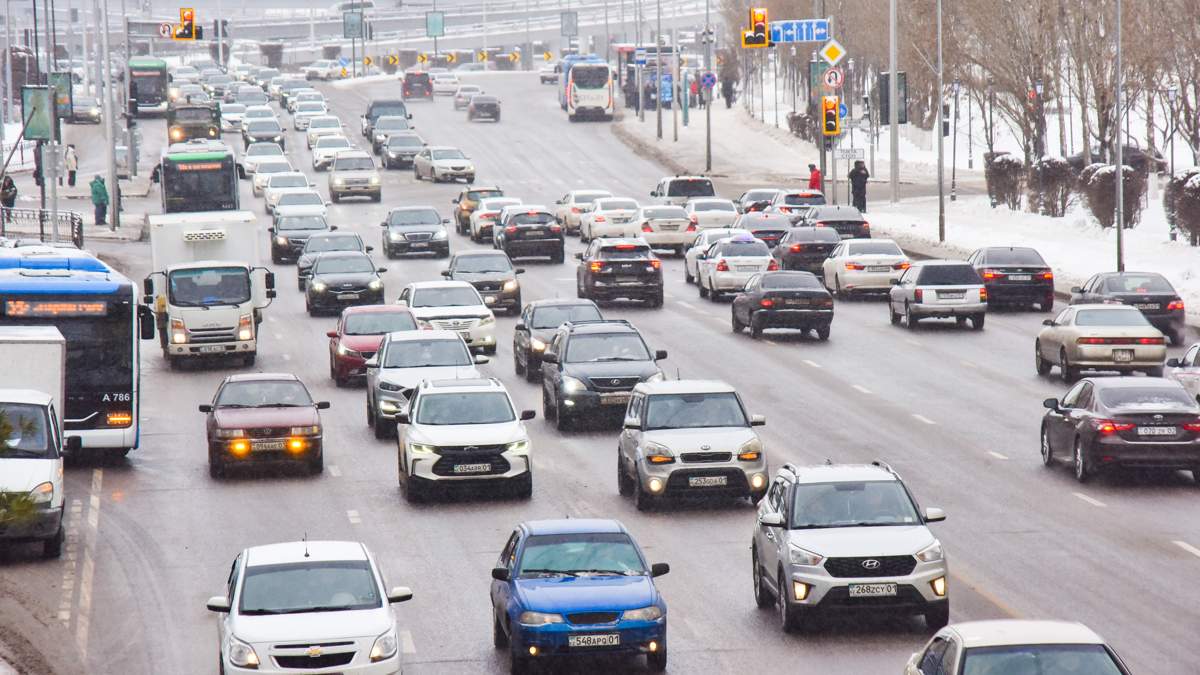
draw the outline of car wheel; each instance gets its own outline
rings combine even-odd
[[[906,301],[904,311],[904,323],[909,330],[915,329],[919,320],[912,313],[911,308]]]
[[[1074,475],[1077,481],[1085,484],[1094,472],[1092,467],[1090,458],[1088,457],[1081,438],[1077,438],[1075,442],[1073,456],[1073,463]]]
[[[214,457],[210,455],[209,462],[209,474],[211,479],[222,479],[225,475],[224,465]]]
[[[1043,424],[1040,435],[1040,450],[1043,465],[1049,467],[1053,465],[1054,459],[1049,433],[1045,425]]]
[[[733,333],[737,334],[741,334],[745,326],[741,323],[737,317],[735,309],[731,308],[731,328]]]
[[[1147,376],[1159,378],[1163,376],[1164,370],[1162,366],[1148,368],[1145,372]]]
[[[308,461],[307,467],[311,475],[317,475],[323,473],[323,453],[313,458]]]
[[[784,575],[780,572],[777,579],[776,608],[778,610],[780,626],[784,633],[792,632],[799,628],[800,620],[800,614],[797,610],[793,609],[787,599],[787,595]]]
[[[758,558],[757,549],[752,549],[752,582],[755,601],[758,608],[764,609],[772,606],[774,598],[763,582],[763,572]]]
[[[895,312],[889,298],[888,303],[890,323],[893,325],[899,324],[900,320],[900,315]]]
[[[1049,294],[1039,305],[1041,311],[1046,312],[1053,312],[1054,308],[1054,296]]]
[[[556,402],[554,408],[554,418],[556,430],[560,432],[568,432],[571,428],[572,424],[568,414],[563,409],[560,403]]]
[[[1073,383],[1079,379],[1079,369],[1069,365],[1067,354],[1064,348],[1060,353],[1059,365],[1062,378],[1066,383]]]
[[[1174,329],[1167,332],[1167,334],[1172,344],[1176,346],[1180,346],[1184,344],[1185,336],[1185,329]]]
[[[514,646],[510,653],[510,672],[514,675],[523,675],[529,672],[531,667],[530,658],[519,653]]]
[[[749,315],[750,325],[749,323],[752,339],[758,340],[762,338],[764,328],[761,321],[757,319],[755,314]]]
[[[687,266],[686,259],[684,265],[684,279],[686,284],[691,284],[695,282],[695,277],[692,276]]]
[[[633,493],[634,486],[633,481],[623,469],[619,451],[618,449],[617,463],[617,479],[618,493],[622,496],[628,496]]]
[[[949,601],[940,603],[935,609],[927,610],[924,614],[927,630],[935,632],[945,627],[949,622]]]
[[[563,264],[565,261],[565,253],[563,250],[559,250],[551,256],[551,264]]]
[[[505,648],[509,646],[509,640],[508,636],[504,631],[500,624],[498,617],[494,616],[493,619],[493,644],[495,648]]]
[[[835,285],[834,294],[837,299],[842,300],[846,300],[846,295],[841,286],[840,281],[840,277],[835,275]]]
[[[527,364],[522,362],[522,361],[518,356],[519,351],[514,341],[513,348],[513,361],[515,374],[519,376],[523,376],[526,374]],[[527,354],[525,359],[528,359]]]
[[[667,667],[667,659],[668,653],[664,643],[660,645],[658,650],[647,654],[647,667],[653,672],[664,672]]]
[[[56,559],[61,557],[63,546],[65,539],[65,529],[61,522],[56,532],[50,539],[43,541],[42,556],[43,559]]]
[[[1038,375],[1043,377],[1049,374],[1053,365],[1043,357],[1039,341],[1035,341],[1035,368]]]
[[[698,293],[700,298],[707,298],[709,295],[709,290],[705,287],[702,276],[697,278]]]
[[[414,180],[418,181],[422,181],[422,177],[418,169],[414,163],[413,172],[414,176]]]
[[[374,420],[372,425],[375,439],[383,440],[391,437],[396,430],[394,421],[383,418],[372,412]]]
[[[829,339],[831,330],[831,324],[826,324],[816,328],[815,331],[819,340],[822,341],[826,341]]]
[[[986,314],[982,313],[978,313],[970,317],[971,324],[973,330],[978,331],[982,330],[985,324]]]
[[[554,420],[554,413],[556,412],[556,408],[550,405],[548,395],[544,387],[542,389],[542,406],[543,418],[549,421]]]

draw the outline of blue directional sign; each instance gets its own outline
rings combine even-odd
[[[839,104],[839,116],[842,118],[846,118],[849,113],[848,108],[844,102]]]
[[[635,52],[635,63],[638,65],[645,65],[647,61],[647,53],[645,49],[637,49]]]
[[[770,40],[775,43],[810,42],[826,42],[829,38],[829,23],[827,19],[814,19],[810,20],[786,20],[770,22]]]
[[[660,81],[660,100],[664,103],[671,103],[673,99],[673,85],[672,76],[669,74],[665,74]]]
[[[346,67],[350,64],[350,60],[348,58],[344,57],[340,57],[339,59],[339,63],[342,67]]]
[[[717,83],[717,78],[714,72],[705,72],[701,78],[701,83],[704,88],[711,89],[715,87]]]

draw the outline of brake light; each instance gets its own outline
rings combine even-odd
[[[818,221],[814,223],[815,228],[816,227],[828,227],[827,223],[823,221]]]
[[[764,298],[760,300],[760,306],[764,308],[772,308],[774,305],[774,301],[769,298]]]
[[[506,235],[507,234],[514,234],[518,231],[516,226],[509,226],[505,228]]]
[[[923,289],[915,289],[914,294],[914,301],[918,303],[923,303]]]
[[[615,249],[621,251],[626,251],[634,250],[638,247],[633,244],[620,244],[616,246],[615,245]]]
[[[726,261],[722,259],[717,264],[715,270],[721,272],[726,272],[730,269]]]
[[[1044,280],[1053,280],[1054,276],[1052,272],[1045,272],[1041,274],[1041,278]]]
[[[870,228],[870,224],[865,221],[861,223],[862,229],[866,229],[869,230]]]
[[[865,265],[857,263],[851,262],[847,262],[844,266],[846,270],[857,271],[865,269]]]
[[[1154,338],[1138,338],[1136,342],[1137,344],[1146,345],[1165,345],[1165,337],[1156,337]]]
[[[480,215],[480,220],[494,220],[498,213],[499,212],[487,212]]]
[[[833,307],[834,301],[832,297],[826,297],[817,301],[817,307]]]
[[[1161,337],[1128,338],[1124,337],[1110,338],[1098,337],[1082,337],[1077,339],[1077,344],[1090,345],[1131,345],[1135,344],[1146,345],[1158,345],[1165,344],[1165,338]]]
[[[985,269],[980,272],[982,278],[986,280],[994,279],[1005,276],[1003,272],[991,269]]]
[[[657,259],[653,259],[649,261],[651,269],[656,270],[661,269],[661,260]]]
[[[1177,299],[1170,302],[1167,306],[1167,310],[1172,311],[1183,311],[1185,307],[1184,303],[1181,299]]]
[[[1181,425],[1184,430],[1194,432],[1200,432],[1200,420],[1197,421],[1184,423]]]
[[[601,272],[603,268],[605,263],[601,261],[594,261],[590,263],[589,268],[591,272],[596,273]]]
[[[777,261],[773,259],[768,263],[767,271],[778,271],[779,267]]]
[[[789,248],[790,252],[794,253],[798,253],[803,251],[805,247],[801,244],[792,244]]]
[[[979,288],[979,300],[982,302],[986,302],[988,299],[988,293],[986,288]]]
[[[644,222],[641,227],[641,231],[646,232],[653,232],[653,228],[650,226],[649,222]]]
[[[556,224],[551,224],[549,230],[554,233],[559,233],[562,229],[560,225]]]
[[[600,215],[597,215],[593,217],[593,222],[606,222],[606,220],[604,216]]]
[[[908,262],[901,262],[893,265],[891,269],[898,270],[908,270],[912,265]]]
[[[1133,423],[1122,423],[1107,419],[1096,419],[1091,422],[1097,432],[1104,435],[1110,435],[1122,431],[1132,430],[1135,426]]]

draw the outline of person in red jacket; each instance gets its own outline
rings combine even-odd
[[[815,164],[809,164],[810,174],[808,185],[809,189],[819,190],[823,191],[823,177],[820,171]]]

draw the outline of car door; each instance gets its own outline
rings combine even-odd
[[[497,559],[496,567],[504,567],[509,571],[510,577],[509,581],[492,580],[490,591],[494,617],[507,632],[508,622],[506,616],[508,603],[511,596],[511,589],[512,583],[511,576],[515,571],[515,563],[516,553],[520,539],[520,530],[513,531]]]
[[[557,404],[557,392],[561,374],[562,365],[561,361],[564,357],[563,349],[566,342],[564,332],[558,330],[545,351],[556,354],[560,363],[549,363],[543,360],[542,364],[543,378],[543,388],[552,404]]]
[[[1072,330],[1074,309],[1069,306],[1058,314],[1053,320],[1054,325],[1050,326],[1040,335],[1038,344],[1043,358],[1053,363],[1058,363],[1059,350],[1062,346],[1065,332]]]
[[[530,341],[532,321],[532,309],[527,305],[522,311],[518,322],[514,328],[514,359],[516,359],[518,354],[521,354],[525,364],[528,365],[528,353]]]
[[[226,598],[229,603],[231,611],[226,613],[222,613],[218,625],[218,645],[219,643],[222,655],[227,636],[232,632],[231,621],[231,617],[235,609],[235,598],[240,572],[240,553],[233,562],[227,579],[226,592]]]
[[[917,273],[919,267],[911,267],[899,278],[899,283],[890,290],[889,297],[892,312],[898,314],[902,312],[910,290],[914,286]]]
[[[1079,402],[1086,386],[1090,391],[1091,383],[1086,381],[1081,381],[1068,390],[1060,401],[1058,410],[1048,410],[1046,417],[1047,429],[1052,451],[1057,452],[1069,450],[1074,441],[1075,422],[1080,418]]]
[[[618,448],[623,471],[627,471],[630,466],[636,461],[637,455],[636,449],[640,444],[643,432],[640,428],[646,396],[640,393],[635,393],[631,398],[627,408],[618,443]]]
[[[825,287],[831,291],[833,287],[830,284],[836,275],[838,266],[842,263],[841,258],[843,253],[847,248],[845,244],[838,244],[831,252],[827,258],[822,262],[822,272]]]
[[[786,529],[773,528],[757,524],[755,530],[755,542],[759,557],[760,566],[766,571],[765,577],[769,584],[774,578],[773,572],[778,566],[779,555],[778,546],[778,540],[786,538]],[[769,488],[766,498],[761,500],[758,505],[758,515],[777,514],[783,515],[787,483],[777,476]]]
[[[752,307],[758,303],[762,295],[761,288],[762,274],[754,274],[747,282],[744,291],[734,296],[732,310],[734,314],[742,324],[749,324]]]
[[[711,244],[698,259],[698,272],[697,277],[699,285],[704,285],[702,280],[707,277],[711,280],[716,263],[716,259],[720,246],[719,242]],[[712,286],[712,282],[707,285]]]

